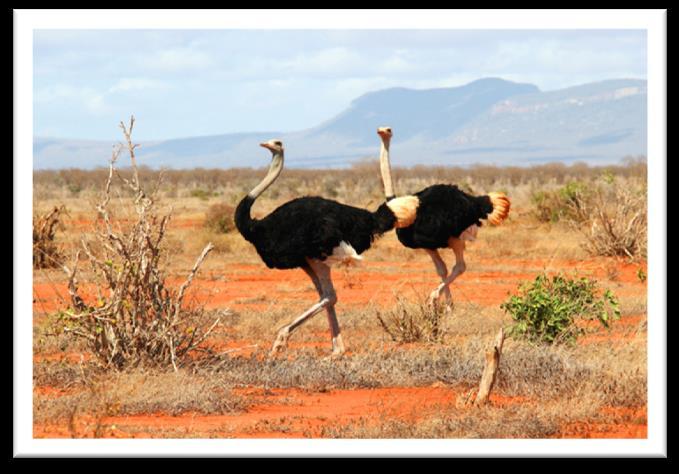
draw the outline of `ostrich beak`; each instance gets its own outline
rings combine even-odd
[[[275,151],[273,150],[273,146],[267,142],[262,142],[264,143],[260,143],[260,146],[269,149],[271,151]]]

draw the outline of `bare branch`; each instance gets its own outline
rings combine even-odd
[[[207,255],[215,246],[210,242],[203,250],[201,254],[194,265],[191,272],[184,283],[181,286],[177,298],[175,305],[174,319],[176,322],[176,319],[180,313],[180,309],[183,301],[185,291],[191,283],[200,266]]]

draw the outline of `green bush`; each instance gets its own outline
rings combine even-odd
[[[566,218],[571,221],[581,222],[586,219],[585,210],[585,205],[590,194],[589,186],[582,182],[576,181],[571,181],[564,186],[558,189],[545,191],[541,190],[533,192],[531,198],[535,207],[535,216],[542,222],[550,222],[554,223]]]
[[[508,331],[511,336],[527,340],[533,343],[573,343],[585,330],[575,324],[577,319],[598,320],[604,327],[609,328],[610,321],[620,317],[618,300],[609,290],[605,290],[601,296],[597,296],[598,290],[596,281],[585,278],[569,279],[561,275],[553,276],[551,280],[544,273],[537,276],[534,282],[523,284],[519,289],[519,295],[513,295],[500,307],[512,316],[514,323]]]

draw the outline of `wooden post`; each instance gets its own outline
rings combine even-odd
[[[492,348],[486,352],[486,362],[480,384],[478,393],[474,402],[474,406],[479,406],[487,402],[490,393],[495,382],[500,360],[504,338],[504,331],[502,327],[496,337]]]

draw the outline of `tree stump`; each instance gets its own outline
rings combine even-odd
[[[486,363],[479,386],[479,390],[474,402],[474,406],[480,406],[486,403],[495,382],[499,365],[504,339],[504,331],[502,327],[496,336],[492,348],[486,352]]]

